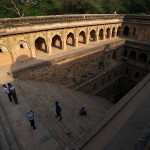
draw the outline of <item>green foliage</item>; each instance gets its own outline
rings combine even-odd
[[[37,2],[35,3],[31,3],[33,2],[29,1],[25,3],[26,0],[0,0],[0,18],[8,17],[12,17],[33,16],[51,15],[62,14],[98,14],[107,13],[111,14],[115,12],[119,13],[120,14],[128,13],[135,14],[149,14],[150,12],[150,0],[33,0]],[[15,3],[13,5],[12,1],[13,2]]]

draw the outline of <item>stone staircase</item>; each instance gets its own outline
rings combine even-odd
[[[63,85],[58,85],[46,82],[28,81],[15,80],[11,83],[15,85],[17,92],[19,105],[15,105],[14,103],[9,102],[6,94],[4,94],[2,89],[0,89],[0,102],[6,117],[17,143],[22,150],[28,149],[29,150],[37,149],[42,150],[50,149],[53,150],[67,150],[74,146],[79,138],[81,139],[85,136],[90,132],[92,128],[98,124],[105,113],[105,112],[113,105],[100,98],[92,96],[86,95],[77,91],[71,90],[62,86]],[[35,114],[35,123],[37,128],[36,130],[32,130],[25,116],[25,113],[28,108],[32,109]],[[58,100],[62,108],[62,121],[58,121],[58,118],[55,118],[55,102]],[[83,105],[87,110],[87,116],[85,117],[79,116],[78,112]]]

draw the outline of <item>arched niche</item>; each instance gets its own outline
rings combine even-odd
[[[104,30],[101,28],[99,32],[99,39],[102,40],[104,39]]]
[[[127,49],[125,49],[124,52],[123,56],[126,57],[127,57]]]
[[[129,59],[133,61],[136,61],[136,52],[135,51],[131,51],[129,55]]]
[[[138,57],[138,61],[137,59],[138,63],[145,65],[146,63],[147,65],[147,55],[143,53],[141,53]]]
[[[115,37],[115,27],[113,27],[112,32],[112,37]]]
[[[66,44],[69,45],[74,46],[75,45],[74,40],[75,42],[74,38],[74,34],[70,32],[67,36]]]
[[[55,35],[52,39],[52,47],[59,48],[57,49],[62,49],[62,41],[60,36],[59,35]]]
[[[115,70],[114,77],[115,79],[117,75],[117,72]]]
[[[129,36],[129,27],[127,26],[125,26],[123,32],[124,37],[125,36]]]
[[[28,49],[28,45],[26,41],[19,41],[17,44],[17,48],[18,50],[21,49],[19,50],[24,49]]]
[[[38,37],[35,41],[35,46],[36,50],[41,50],[39,51],[47,52],[47,48],[45,39],[41,37]]]
[[[85,45],[86,41],[86,38],[84,30],[83,32],[82,30],[79,34],[78,42],[80,43],[84,43]]]
[[[0,66],[4,66],[10,64],[12,64],[13,60],[12,61],[12,57],[9,51],[8,52],[8,48],[4,45],[0,45]]]
[[[134,26],[133,31],[133,36],[137,35],[136,34],[136,28]]]
[[[0,53],[8,52],[8,50],[6,46],[2,45],[0,45]]]
[[[106,38],[110,38],[110,28],[107,28],[106,31]]]
[[[91,29],[90,36],[89,40],[91,41],[95,41],[96,39],[96,31],[93,29],[92,31]]]
[[[112,57],[112,59],[116,60],[116,51],[114,51]]]
[[[119,26],[117,30],[117,35],[118,37],[121,36],[121,27]]]
[[[108,76],[108,81],[110,81],[111,77],[110,73]]]

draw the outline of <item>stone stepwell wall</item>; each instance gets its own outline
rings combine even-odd
[[[13,71],[13,74],[14,78],[18,78],[24,80],[29,80],[46,81],[50,81],[54,83],[66,84],[67,85],[72,86],[77,83],[82,82],[81,81],[85,74],[88,75],[92,75],[96,74],[102,69],[100,66],[100,62],[103,61],[105,52],[104,52],[108,46],[104,46],[98,47],[100,46],[92,48],[83,50],[83,51],[77,53],[61,56],[63,57],[56,58],[52,60],[48,60],[42,63],[33,65],[34,66],[28,66],[28,67]],[[124,44],[122,43],[119,45],[115,45],[114,43],[111,45],[109,45],[109,49],[110,51],[109,55],[113,55],[113,50],[117,51],[116,52],[116,60],[121,59],[122,55],[123,47]]]

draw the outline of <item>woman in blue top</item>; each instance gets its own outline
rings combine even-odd
[[[31,126],[31,128],[32,126],[34,131],[36,129],[34,121],[34,115],[33,111],[29,109],[27,113],[27,117],[30,122]]]

